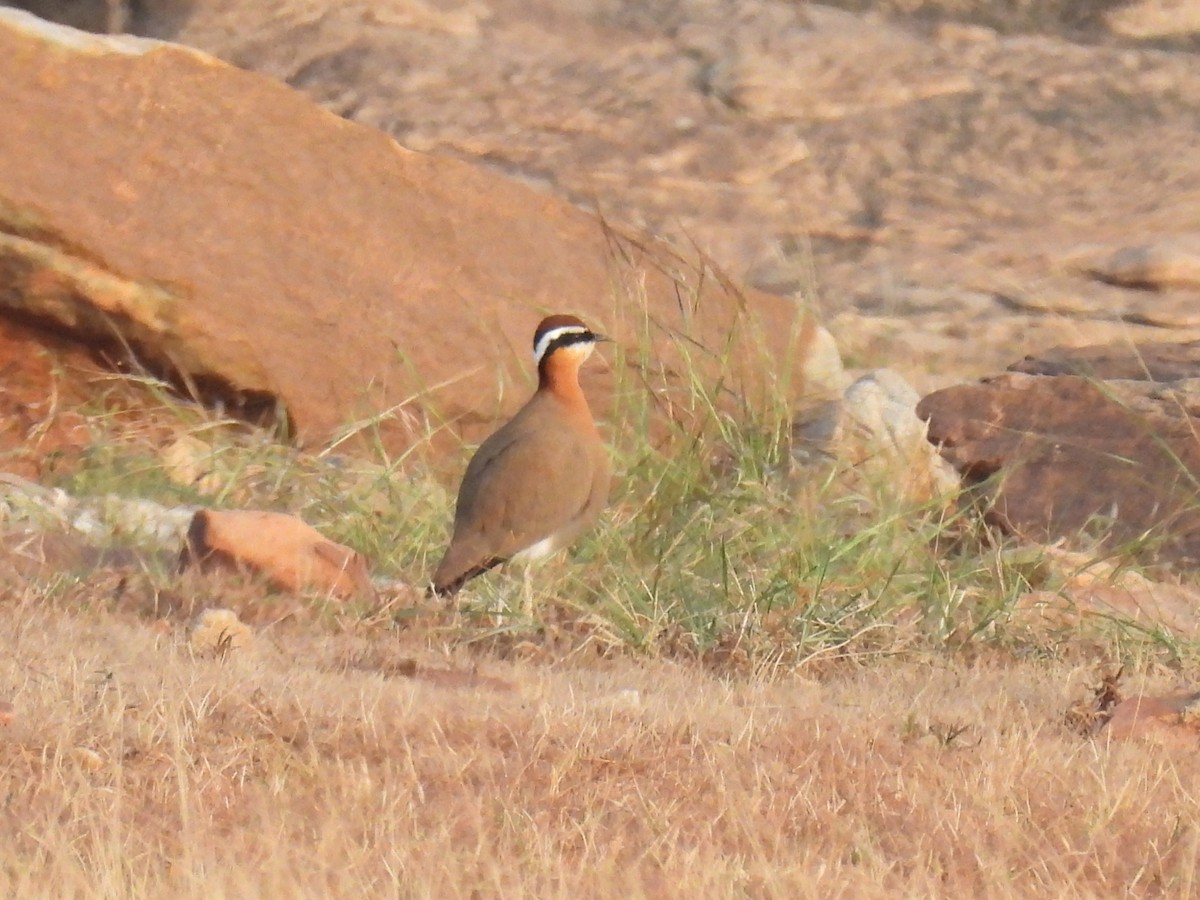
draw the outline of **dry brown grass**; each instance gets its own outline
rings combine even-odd
[[[818,682],[798,674],[766,680],[718,678],[696,665],[624,658],[581,665],[537,666],[431,647],[430,642],[363,625],[316,629],[310,623],[267,626],[253,648],[214,658],[192,656],[183,624],[156,627],[133,613],[101,606],[80,611],[70,588],[49,593],[10,584],[0,596],[8,625],[0,639],[0,691],[15,704],[15,720],[0,732],[4,813],[0,821],[0,888],[6,896],[210,897],[295,896],[775,896],[782,897],[1191,895],[1198,863],[1197,757],[1079,737],[1062,722],[1065,710],[1095,678],[1089,666],[1066,661],[1020,662],[998,653],[969,663],[939,656],[825,668]],[[1142,677],[1161,686],[1173,677],[1164,672]]]

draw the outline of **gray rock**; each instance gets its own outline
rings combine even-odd
[[[945,496],[958,488],[959,480],[952,466],[940,457],[927,438],[927,424],[917,416],[916,409],[921,396],[898,374],[889,370],[876,370],[861,377],[848,387],[843,398],[843,416],[839,455],[861,468],[865,468],[893,481],[905,495],[918,499]]]

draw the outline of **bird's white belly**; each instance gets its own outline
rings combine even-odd
[[[561,548],[555,536],[551,535],[516,553],[512,558],[514,562],[527,563],[545,558]]]

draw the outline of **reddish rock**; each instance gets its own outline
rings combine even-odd
[[[1128,344],[1130,343],[1111,343],[1079,347],[1059,346],[1035,355],[1031,355],[1009,367],[1010,371],[1041,375],[1056,375],[1071,374],[1096,379],[1142,380],[1163,383],[1192,378],[1200,378],[1200,341]]]
[[[1013,618],[1033,625],[1049,626],[1053,628],[1073,628],[1088,622],[1095,624],[1124,620],[1146,630],[1165,629],[1181,639],[1194,640],[1200,637],[1200,592],[1182,585],[1153,581],[1127,571],[1112,582],[1090,577],[1087,573],[1081,573],[1068,580],[1059,591],[1033,591],[1018,597],[1013,610]]]
[[[990,520],[1007,530],[1040,542],[1076,536],[1087,527],[1114,543],[1140,542],[1132,546],[1147,559],[1160,558],[1188,566],[1200,565],[1200,443],[1196,439],[1200,422],[1191,411],[1200,408],[1192,381],[1165,386],[1131,382],[1097,382],[1077,376],[1034,376],[1013,373],[935,392],[922,399],[917,414],[929,421],[929,437],[969,483],[978,486]]]
[[[1128,698],[1118,703],[1112,711],[1112,716],[1100,733],[1114,740],[1154,740],[1181,741],[1194,746],[1200,738],[1200,718],[1197,714],[1200,693],[1183,693],[1164,697],[1139,696]]]
[[[290,592],[319,591],[341,599],[371,595],[373,591],[365,558],[351,549],[326,539],[317,531],[293,516],[272,512],[202,510],[196,513],[188,532],[183,561],[206,568],[217,567],[242,568],[265,575],[276,587]]]
[[[544,311],[576,312],[619,340],[629,364],[621,375],[655,398],[663,419],[704,414],[691,376],[736,408],[743,397],[756,406],[770,394],[801,395],[821,333],[791,299],[746,292],[646,238],[630,238],[569,203],[467,163],[410,152],[378,130],[342,120],[281,83],[179,46],[133,38],[94,37],[10,10],[0,10],[0,107],[6,111],[0,161],[0,307],[118,351],[127,343],[147,362],[258,412],[284,408],[301,441],[323,442],[348,423],[390,410],[379,426],[394,445],[425,437],[448,421],[475,438],[523,399],[530,377],[528,335]],[[617,380],[612,367],[598,367],[588,391],[603,412]]]
[[[1142,289],[1200,288],[1200,242],[1194,234],[1117,247],[1079,248],[1073,261],[1076,268],[1086,275],[1111,284]]]

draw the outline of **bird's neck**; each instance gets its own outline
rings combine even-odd
[[[592,424],[592,419],[586,398],[579,383],[579,365],[573,361],[565,359],[557,359],[552,356],[539,367],[539,381],[538,392],[548,394],[563,404],[574,414]]]

